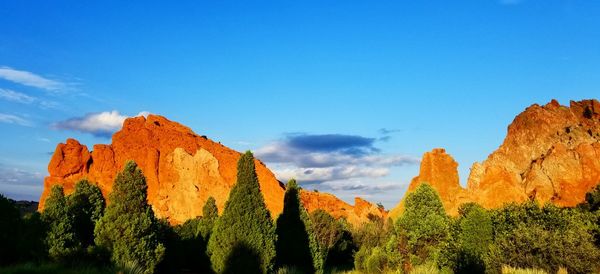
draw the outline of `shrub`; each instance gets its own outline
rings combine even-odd
[[[147,204],[147,185],[142,172],[133,161],[128,161],[122,172],[117,175],[113,187],[113,191],[110,195],[110,202],[103,217],[98,222],[95,229],[95,243],[100,246],[110,251],[112,260],[117,264],[134,263],[143,268],[146,273],[153,273],[156,267],[164,257],[165,249],[163,244],[159,240],[159,224],[155,217],[151,207]]]
[[[238,164],[237,182],[231,191],[223,213],[216,222],[208,246],[213,269],[219,273],[268,273],[274,271],[275,248],[276,234],[269,212],[266,207],[260,188],[255,169],[253,153],[247,152],[240,157]]]

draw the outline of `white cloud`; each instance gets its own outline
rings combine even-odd
[[[12,90],[0,88],[0,98],[8,101],[21,103],[25,104],[29,104],[33,103],[36,99],[36,98],[23,93],[17,92]]]
[[[56,129],[69,130],[73,130],[92,134],[96,136],[106,137],[110,137],[110,135],[121,128],[124,120],[130,117],[122,114],[116,110],[108,111],[96,113],[91,113],[87,114],[82,117],[77,117],[73,118],[53,124],[52,127]],[[150,113],[146,111],[142,111],[135,116],[146,116]]]
[[[21,117],[14,115],[10,114],[0,113],[0,122],[3,123],[15,124],[23,126],[31,126],[31,122]]]
[[[59,81],[54,80],[46,78],[36,74],[26,71],[18,70],[5,66],[0,68],[0,78],[23,85],[42,89],[50,91],[58,91],[62,89],[66,88],[66,84]]]

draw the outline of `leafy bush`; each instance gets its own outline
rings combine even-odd
[[[165,251],[165,247],[159,240],[159,224],[151,208],[147,202],[147,185],[142,172],[133,161],[128,161],[122,172],[117,175],[113,187],[113,191],[110,195],[110,203],[106,209],[105,215],[98,221],[95,230],[95,243],[99,246],[109,250],[111,254],[111,258],[116,264],[135,263],[144,269],[146,273],[153,273],[156,267],[162,261]]]
[[[213,268],[217,273],[269,273],[274,271],[276,233],[270,214],[266,207],[260,188],[255,169],[253,153],[247,152],[240,157],[238,164],[237,182],[231,191],[223,213],[216,222],[209,240],[208,248]]]

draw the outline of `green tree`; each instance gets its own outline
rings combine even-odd
[[[163,244],[159,240],[159,224],[155,217],[152,209],[147,202],[147,185],[142,172],[133,161],[128,161],[123,170],[117,175],[113,187],[113,192],[109,195],[110,202],[103,217],[97,222],[95,230],[95,243],[99,246],[106,248],[111,254],[111,259],[118,264],[135,264],[144,269],[146,273],[152,273],[164,257],[165,249]]]
[[[218,218],[209,241],[208,248],[213,268],[218,273],[272,273],[274,266],[276,233],[270,214],[266,207],[255,169],[253,154],[248,151],[239,158],[238,165],[237,182],[231,191],[222,216]]]
[[[68,196],[69,211],[74,218],[74,228],[78,238],[81,242],[81,246],[85,248],[94,244],[94,231],[96,223],[103,215],[105,207],[105,201],[99,188],[86,180],[80,180],[75,186],[75,190],[72,194]]]
[[[316,240],[314,236],[311,232],[311,223],[307,211],[300,202],[299,193],[299,189],[296,181],[292,179],[287,184],[284,199],[284,207],[283,211],[277,220],[276,232],[278,237],[276,245],[277,255],[277,266],[281,267],[285,266],[294,267],[306,273],[323,272],[323,264]]]
[[[600,266],[600,252],[594,244],[593,236],[591,232],[594,227],[591,213],[569,208],[559,208],[550,204],[540,207],[534,202],[529,202],[521,205],[510,204],[493,211],[492,218],[494,230],[494,241],[490,248],[490,252],[486,264],[486,271],[499,273],[503,264],[521,268],[538,268],[554,273],[561,267],[566,268],[569,273],[594,273]]]
[[[17,259],[17,253],[18,237],[14,234],[19,232],[20,218],[18,209],[15,207],[14,203],[1,194],[0,195],[0,265],[6,265],[15,262]]]
[[[597,186],[593,188],[590,192],[586,193],[586,203],[589,209],[589,211],[597,211],[600,207],[600,184],[597,185]]]
[[[215,223],[218,218],[218,209],[214,197],[210,196],[205,203],[203,207],[203,214],[198,224],[196,234],[201,236],[204,240],[204,241],[208,242]]]
[[[67,262],[72,259],[77,253],[81,251],[81,242],[78,238],[75,229],[75,220],[73,215],[69,210],[62,186],[56,185],[51,188],[51,192],[46,201],[42,215],[43,220],[48,225],[48,230],[45,242],[48,248],[48,254],[51,259],[61,262]]]
[[[405,240],[407,254],[411,263],[414,265],[422,264],[429,260],[436,261],[442,248],[448,241],[450,220],[445,211],[438,194],[429,184],[423,183],[417,187],[415,191],[408,194],[405,201],[405,208],[403,213],[398,219],[396,225],[397,233]]]
[[[482,207],[473,203],[463,204],[459,209],[459,213],[458,226],[460,233],[457,240],[459,248],[457,269],[456,270],[457,273],[485,273],[485,266],[484,262],[490,246],[493,241],[493,230],[491,218],[488,212]]]
[[[335,249],[336,245],[342,240],[343,234],[343,228],[340,222],[339,222],[327,212],[321,209],[318,209],[309,214],[312,225],[312,233],[313,233],[319,248],[320,255],[321,253],[323,265],[326,266],[331,252]]]

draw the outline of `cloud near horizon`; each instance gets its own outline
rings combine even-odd
[[[269,164],[279,179],[285,181],[294,178],[305,184],[322,184],[326,182],[335,184],[336,181],[349,180],[361,178],[380,178],[388,175],[391,167],[396,166],[417,164],[419,160],[411,156],[382,154],[379,149],[374,146],[376,139],[353,135],[333,134],[314,135],[315,134],[300,134],[288,134],[283,139],[272,142],[258,149],[255,153],[259,159]]]
[[[114,110],[112,111],[108,111],[93,113],[89,113],[81,117],[76,117],[55,123],[50,127],[54,129],[78,131],[84,133],[88,133],[98,137],[110,138],[110,136],[121,128],[125,119],[138,116],[147,116],[150,112],[143,111],[133,116],[122,115],[118,110]]]
[[[0,69],[0,79],[2,79],[23,85],[37,88],[55,92],[64,89],[68,86],[67,84],[59,81],[46,78],[28,71],[19,70],[11,68],[3,65]]]

